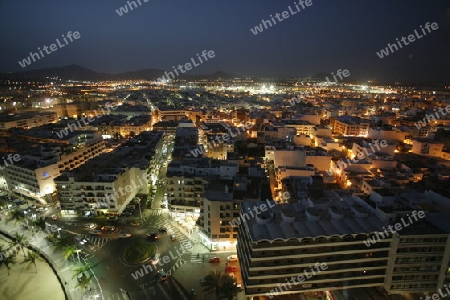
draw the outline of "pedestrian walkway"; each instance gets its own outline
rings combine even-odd
[[[110,239],[103,237],[94,236],[90,235],[81,235],[81,237],[88,240],[91,244],[99,247],[97,250],[104,246],[105,245],[110,241]]]
[[[161,209],[151,209],[151,215],[155,215],[158,216],[163,214],[163,210]]]
[[[202,255],[195,254],[191,254],[190,258],[190,262],[193,263],[203,263],[204,261],[204,256]]]

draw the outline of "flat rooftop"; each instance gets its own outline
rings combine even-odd
[[[383,232],[389,224],[401,223],[400,217],[389,223],[383,221],[375,215],[375,210],[359,198],[352,196],[342,196],[341,199],[332,200],[326,205],[319,205],[315,207],[307,207],[300,202],[279,204],[265,201],[249,202],[242,203],[242,211],[247,213],[248,217],[241,214],[240,218],[244,219],[253,242],[264,240],[271,241],[278,239],[327,237],[335,235],[360,234],[371,234],[375,232]],[[400,235],[409,234],[427,234],[431,233],[442,234],[449,232],[450,224],[441,217],[427,213],[425,218],[419,221],[411,223],[401,231]],[[263,212],[258,208],[259,214],[255,215],[254,207],[260,207],[263,203],[268,209]],[[253,211],[253,217],[248,211]],[[407,221],[407,217],[402,218]]]

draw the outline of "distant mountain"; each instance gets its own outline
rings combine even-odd
[[[78,65],[73,64],[65,66],[54,68],[46,68],[14,73],[9,73],[1,74],[0,76],[3,77],[18,79],[44,79],[48,77],[52,78],[57,77],[62,79],[85,80],[96,80],[109,79],[111,76],[111,74],[99,73],[89,69],[82,67]]]
[[[165,71],[156,69],[142,69],[144,70],[139,70],[126,72],[118,74],[112,75],[114,79],[123,80],[140,79],[149,80],[154,80],[162,76],[163,76]]]
[[[153,69],[145,69],[121,73],[117,74],[101,73],[88,69],[78,65],[73,64],[61,67],[37,69],[29,71],[12,73],[0,73],[0,78],[17,79],[17,80],[24,79],[24,80],[53,78],[57,77],[64,80],[91,80],[95,81],[100,80],[131,80],[135,79],[154,80],[164,75],[165,70]],[[216,79],[221,78],[225,79],[234,78],[236,75],[228,74],[222,71],[218,71],[210,75],[200,75],[180,74],[179,78],[189,79],[190,78],[211,78]]]
[[[332,83],[336,82],[335,81],[335,80],[332,73],[330,72],[320,72],[313,76],[312,79],[318,80],[321,81],[327,81],[327,79]],[[335,74],[337,81],[337,82],[354,83],[358,82],[360,80],[355,78],[350,77],[346,77],[342,76],[342,80],[337,74],[336,76],[336,72],[332,72]]]
[[[321,72],[317,74],[312,77],[312,79],[323,81],[325,81],[327,76],[330,80],[333,80],[332,77],[331,73],[323,72]]]
[[[210,75],[208,75],[208,77],[218,79],[222,78],[223,79],[230,79],[238,77],[238,75],[233,74],[229,74],[225,72],[221,71],[218,71]]]

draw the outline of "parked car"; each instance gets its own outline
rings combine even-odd
[[[116,229],[116,227],[114,226],[103,226],[101,229],[101,230],[106,231],[115,231]]]
[[[157,240],[161,237],[156,233],[148,233],[147,235],[150,239]]]
[[[84,228],[88,230],[92,230],[96,228],[97,228],[98,225],[94,223],[87,223],[83,225]]]
[[[85,238],[79,237],[77,239],[81,245],[83,245],[89,242],[89,240]]]
[[[228,266],[225,268],[225,272],[230,273],[239,271],[237,270],[239,269],[235,266]]]
[[[230,262],[234,262],[238,261],[238,259],[237,255],[231,255],[227,257],[227,261]]]
[[[210,259],[209,258],[209,263],[220,263],[220,258],[218,257],[214,257]]]

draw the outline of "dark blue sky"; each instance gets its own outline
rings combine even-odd
[[[396,80],[431,81],[450,81],[450,0],[428,0],[424,1],[408,0],[312,0],[313,5],[257,35],[253,35],[250,30],[272,14],[288,10],[288,6],[294,7],[294,0],[231,0],[225,1],[203,0],[150,0],[122,16],[118,15],[115,10],[127,4],[126,0],[0,0],[1,71],[17,71],[76,64],[101,72],[119,72],[150,68],[170,70],[172,65],[184,64],[202,50],[214,50],[216,57],[189,72],[193,74],[211,73],[219,70],[246,75],[275,76],[307,76],[322,72],[334,72],[338,69],[348,69],[352,77]],[[44,45],[48,46],[68,31],[80,31],[81,38],[35,62],[23,69],[17,62]],[[411,34],[427,22],[438,22],[439,29],[381,59],[375,54],[397,38]]]

